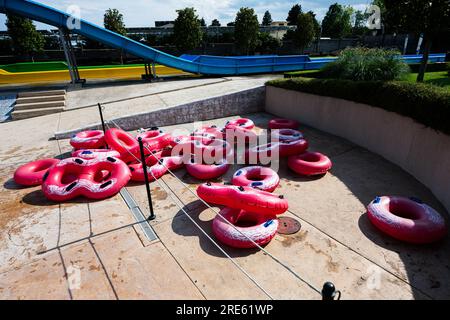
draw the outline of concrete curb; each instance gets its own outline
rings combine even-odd
[[[258,86],[253,88],[220,96],[216,96],[180,105],[165,108],[158,110],[130,115],[111,119],[125,130],[135,130],[141,128],[147,128],[153,126],[166,126],[225,117],[236,115],[251,113],[255,113],[263,110],[265,101],[265,86]],[[97,122],[73,130],[57,132],[54,135],[55,139],[65,139],[82,130],[96,130],[101,129],[101,123]]]
[[[407,117],[375,107],[346,100],[294,91],[268,86],[266,90],[265,110],[277,116],[286,118],[295,119],[305,124],[344,138],[373,152],[396,164],[429,188],[450,213],[450,136],[424,126]]]

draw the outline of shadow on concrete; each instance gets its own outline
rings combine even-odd
[[[20,185],[15,182],[13,178],[11,178],[4,182],[3,187],[8,190],[21,190],[30,188],[34,188],[36,186],[26,186]]]

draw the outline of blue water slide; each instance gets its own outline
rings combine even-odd
[[[78,34],[112,47],[121,49],[126,52],[141,58],[170,67],[193,73],[216,75],[234,75],[278,72],[319,69],[334,59],[327,58],[321,59],[311,59],[305,55],[280,56],[274,55],[228,57],[184,55],[178,57],[165,53],[123,36],[80,19],[79,28],[70,29],[70,32]],[[0,12],[11,13],[60,28],[67,28],[67,22],[73,21],[73,17],[66,13],[48,6],[29,0],[0,0]],[[445,54],[430,55],[429,62],[440,62],[445,60]],[[421,56],[406,56],[404,60],[410,63],[417,63]]]

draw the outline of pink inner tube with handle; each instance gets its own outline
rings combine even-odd
[[[213,220],[212,229],[215,236],[219,241],[229,246],[236,248],[251,248],[255,247],[255,243],[261,246],[267,244],[276,234],[279,224],[278,219],[272,217],[268,217],[259,213],[248,212],[240,209],[232,209],[226,207],[219,212],[221,216],[217,215]],[[227,223],[223,218],[230,222],[234,227]]]
[[[394,196],[383,196],[375,198],[368,206],[367,211],[368,217],[372,224],[379,229],[392,237],[402,241],[418,244],[424,244],[434,242],[443,238],[447,233],[447,228],[444,218],[432,208],[417,199]]]
[[[273,192],[279,184],[280,179],[277,173],[273,170],[271,168],[259,166],[252,166],[248,167],[245,167],[238,170],[234,173],[232,180],[232,185],[242,186],[246,186],[269,192]]]

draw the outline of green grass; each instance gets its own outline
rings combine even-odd
[[[284,73],[284,77],[287,78],[299,77],[308,78],[317,78],[320,76],[321,72],[321,70],[299,70],[301,71],[286,72]]]
[[[448,91],[450,91],[450,78],[447,71],[441,71],[439,72],[429,72],[425,73],[424,82],[424,83],[442,87],[446,89]],[[412,82],[416,82],[416,79],[418,74],[416,73],[411,73],[406,76],[405,81]]]

